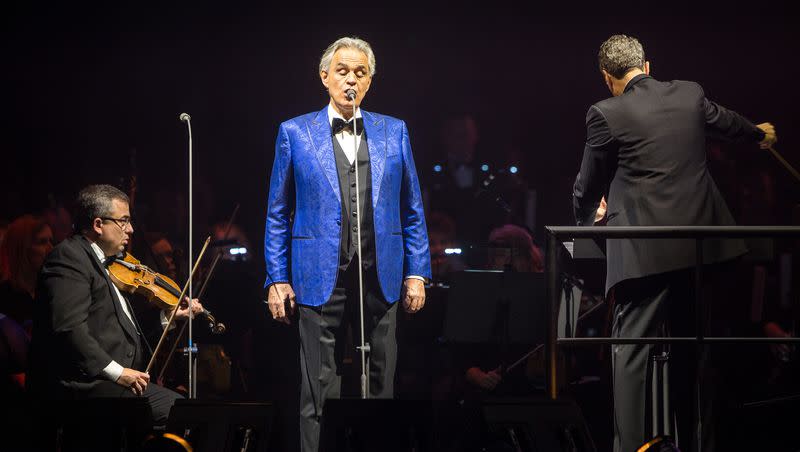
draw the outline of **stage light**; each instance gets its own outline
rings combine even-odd
[[[488,164],[484,164],[481,166],[481,170],[484,172],[488,172],[489,170],[489,166]]]
[[[434,172],[441,172],[442,170],[442,166],[438,164],[435,164],[433,168]]]
[[[641,446],[637,450],[637,452],[681,452],[675,444],[670,436],[665,436],[659,435],[654,438]]]
[[[444,252],[448,255],[455,254],[459,254],[459,256],[462,252],[461,248],[446,248]]]
[[[511,166],[509,169],[510,173],[515,174],[518,172],[518,168],[515,166]]]
[[[229,251],[230,254],[233,255],[238,255],[239,253],[239,248],[231,248]]]
[[[240,248],[239,249],[239,253],[240,255],[247,254],[247,249],[243,247],[242,247]]]

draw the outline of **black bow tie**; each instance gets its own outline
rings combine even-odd
[[[120,255],[113,255],[105,258],[103,262],[104,266],[107,268],[114,262],[117,260],[123,260],[124,256]]]
[[[334,118],[332,122],[332,133],[336,134],[344,130],[349,130],[352,134],[353,130],[353,120],[345,121],[340,118]],[[356,118],[356,126],[358,134],[361,134],[363,130],[363,118],[359,117],[360,118]]]

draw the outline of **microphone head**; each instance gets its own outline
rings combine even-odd
[[[188,122],[191,118],[189,114],[184,112],[179,115],[179,119],[183,122]]]
[[[347,98],[352,101],[355,100],[356,96],[356,91],[353,89],[347,89],[346,92]]]

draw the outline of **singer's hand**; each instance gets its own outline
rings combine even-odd
[[[289,283],[278,283],[270,285],[267,289],[267,296],[268,306],[274,320],[288,324],[291,324],[290,316],[293,315],[295,308],[295,295]]]
[[[766,134],[759,144],[761,149],[767,149],[773,146],[777,141],[777,137],[775,129],[772,124],[767,122],[767,123],[758,124],[756,127],[760,129]]]
[[[412,314],[421,310],[425,303],[425,293],[424,282],[421,280],[413,278],[408,278],[404,280],[402,291],[403,306],[405,311]]]

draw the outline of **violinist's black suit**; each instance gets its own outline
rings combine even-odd
[[[34,396],[45,400],[102,397],[136,397],[132,391],[108,379],[103,371],[113,360],[123,367],[144,371],[150,347],[138,332],[135,317],[131,310],[132,320],[124,313],[121,303],[128,301],[118,297],[104,266],[85,237],[76,235],[60,243],[46,259],[40,272],[37,286],[30,361],[31,367],[28,378],[28,388]],[[144,394],[151,406],[155,423],[165,423],[171,407],[178,394],[150,382]]]

